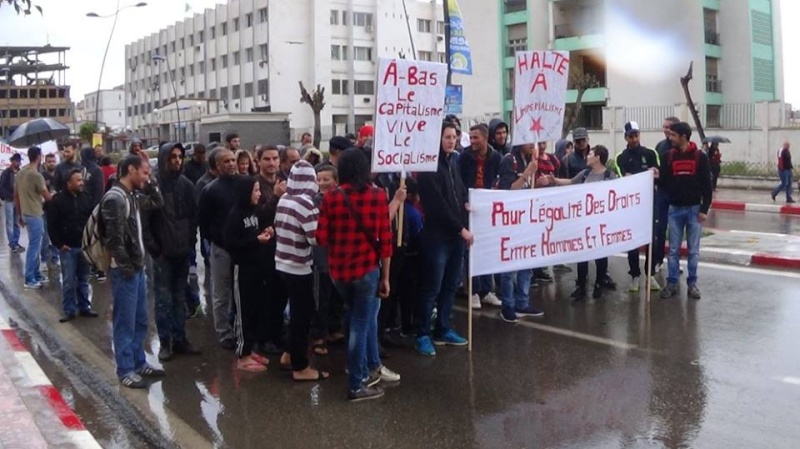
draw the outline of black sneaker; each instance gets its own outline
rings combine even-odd
[[[374,387],[376,385],[381,381],[381,375],[379,370],[371,371],[368,377],[364,382],[364,386],[368,388]]]
[[[602,288],[608,289],[611,290],[615,290],[617,287],[617,285],[610,276],[606,275],[603,279],[598,282],[598,285]]]
[[[137,374],[143,377],[148,377],[153,378],[164,377],[166,374],[164,370],[158,369],[153,367],[149,365],[145,365]]]
[[[20,245],[16,245],[13,249],[13,252],[16,253],[21,253],[25,252],[26,248]]]
[[[168,361],[172,359],[173,354],[170,347],[170,344],[162,342],[158,354],[158,359],[163,362]]]
[[[586,291],[585,287],[581,286],[577,286],[575,290],[570,295],[573,300],[579,300],[584,299],[586,295]]]
[[[500,316],[502,320],[508,323],[517,323],[518,321],[517,315],[515,311],[509,309],[503,308],[500,313]]]
[[[75,318],[75,314],[71,313],[69,314],[64,314],[59,320],[60,323],[65,323],[70,321],[74,319]]]
[[[532,306],[528,306],[527,308],[523,309],[516,309],[515,312],[516,315],[522,317],[540,317],[544,316],[544,311],[543,311]]]
[[[593,290],[592,297],[595,299],[599,299],[602,295],[602,286],[600,283],[596,283]]]
[[[540,270],[535,270],[534,273],[534,278],[537,282],[546,283],[552,283],[553,279],[551,275],[544,270]]]
[[[79,312],[79,315],[82,317],[95,318],[99,316],[99,314],[95,311],[91,309],[84,309]]]
[[[143,389],[147,387],[147,385],[140,375],[132,373],[119,380],[122,385],[132,389]]]
[[[105,273],[101,271],[97,271],[96,276],[96,280],[100,283],[102,283],[107,281],[107,277]]]
[[[386,393],[380,388],[375,386],[371,387],[364,385],[359,390],[353,391],[348,392],[348,400],[351,402],[359,402],[368,400],[375,399],[382,397]]]

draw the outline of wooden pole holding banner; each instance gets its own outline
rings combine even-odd
[[[402,247],[403,236],[404,228],[404,202],[400,204],[397,215],[396,214],[398,232],[397,233],[397,247]],[[401,173],[401,176],[399,189],[404,189],[406,186],[406,174],[404,169]]]
[[[467,274],[468,276],[467,300],[468,306],[468,352],[472,352],[473,340],[473,309],[472,305],[473,285],[471,273],[471,263],[469,263],[470,267]]]

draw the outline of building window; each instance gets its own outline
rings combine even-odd
[[[349,95],[349,80],[343,80],[333,79],[332,82],[332,94],[337,95]]]
[[[445,23],[442,21],[437,21],[436,24],[437,34],[442,35],[446,34],[445,33]]]
[[[190,47],[194,46],[194,36],[193,34],[188,36],[189,41],[189,45]]]
[[[370,81],[362,80],[356,80],[354,83],[354,94],[359,95],[374,95],[374,81],[368,80]]]
[[[267,79],[263,79],[258,81],[257,90],[258,90],[257,94],[265,101],[269,101],[269,86],[268,81]]]
[[[508,13],[524,11],[527,9],[527,0],[505,0],[505,13]]]
[[[189,65],[189,74],[190,76],[194,76],[195,69],[193,64],[191,65]]]
[[[227,27],[227,22],[223,22],[221,25],[221,34],[222,36],[226,36],[227,35],[228,25]]]
[[[236,66],[240,65],[240,51],[236,51],[233,53],[234,65]]]
[[[170,43],[170,49],[173,54],[176,50],[176,43],[177,42],[173,41],[171,42]]]
[[[259,55],[260,61],[267,61],[268,59],[268,44],[262,44],[260,45],[259,46]]]
[[[18,118],[19,116],[18,110],[14,109],[13,109],[9,111],[9,118]]]
[[[433,56],[432,52],[428,51],[419,51],[418,54],[418,59],[422,61],[431,61],[433,60]]]
[[[210,68],[212,72],[215,71],[216,71],[216,60],[215,58],[211,58],[210,61]]]
[[[246,27],[248,28],[252,26],[253,18],[253,17],[252,13],[248,13],[245,15],[245,19]]]
[[[236,100],[240,99],[240,85],[236,84],[232,86],[232,99]]]
[[[338,25],[339,23],[339,11],[337,10],[331,10],[330,13],[330,25]]]
[[[252,47],[250,48],[245,49],[245,54],[246,62],[248,62],[248,63],[253,61],[253,49]]]
[[[198,63],[198,70],[199,74],[204,74],[205,72],[205,63],[202,61]]]
[[[267,8],[262,8],[258,10],[259,18],[259,23],[266,23],[268,20],[268,13]]]
[[[438,53],[438,61],[441,63],[447,63],[447,57],[446,53]]]
[[[417,19],[417,26],[418,32],[429,33],[431,33],[432,20],[421,19]]]
[[[24,89],[21,89],[19,93],[19,98],[28,98],[28,90]]]
[[[372,13],[354,12],[353,15],[353,25],[355,26],[371,28],[372,24]]]
[[[204,31],[202,30],[198,32],[198,41],[199,43],[203,43],[204,41]]]
[[[721,106],[717,105],[708,105],[706,115],[706,127],[711,128],[721,128]]]
[[[354,59],[358,61],[372,61],[372,48],[368,47],[364,47],[354,46]]]
[[[210,37],[211,39],[215,39],[216,35],[216,27],[214,26],[213,25],[210,29]]]
[[[185,38],[181,37],[179,41],[180,45],[180,49],[183,50],[185,49]]]
[[[341,61],[347,60],[347,45],[331,45],[331,56],[332,60],[343,60]]]
[[[240,27],[240,19],[238,18],[234,18],[233,22],[234,26],[234,32],[238,32]]]
[[[220,99],[226,101],[229,99],[228,96],[228,88],[227,86],[225,87],[221,87],[219,91],[220,91]]]
[[[251,82],[245,84],[245,97],[248,98],[253,97],[253,83]]]
[[[203,99],[204,97],[205,99],[205,91],[201,91],[197,93],[197,98]]]
[[[185,67],[181,67],[180,70],[180,75],[181,79],[185,79]]]
[[[19,117],[22,118],[27,118],[28,116],[28,109],[22,109],[20,110],[19,111]],[[13,114],[13,111],[12,112]]]
[[[228,66],[228,55],[222,55],[221,58],[222,69],[226,69]]]

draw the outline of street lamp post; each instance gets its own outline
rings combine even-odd
[[[143,7],[148,4],[145,2],[141,2],[134,4],[121,7],[119,5],[120,1],[117,0],[116,9],[114,13],[106,15],[102,15],[92,12],[86,14],[87,17],[96,18],[108,18],[113,16],[114,18],[111,31],[108,39],[101,65],[98,82],[97,93],[97,97],[95,103],[95,124],[99,123],[100,100],[101,96],[100,92],[104,68],[107,56],[120,12],[126,9],[136,7]]]
[[[177,85],[174,77],[171,72],[171,68],[167,57],[163,55],[159,55],[157,52],[152,55],[152,60],[158,62],[166,62],[168,75],[171,81],[176,100],[176,104],[175,105],[177,122],[176,129],[176,140],[181,142],[180,133],[181,124],[180,113],[180,99],[179,95],[177,91]]]
[[[3,122],[2,137],[8,139],[6,133],[8,129],[10,135],[10,128],[11,126],[9,112],[10,114],[10,91],[11,83],[10,68],[6,67],[0,68],[0,73],[5,74],[6,78],[6,82],[7,90],[6,95],[7,103],[7,107],[3,113]]]

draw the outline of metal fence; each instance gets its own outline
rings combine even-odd
[[[624,112],[625,122],[634,121],[638,123],[641,130],[647,131],[650,130],[661,130],[664,118],[672,116],[676,113],[674,106],[646,106],[644,107],[634,107],[624,108]]]

